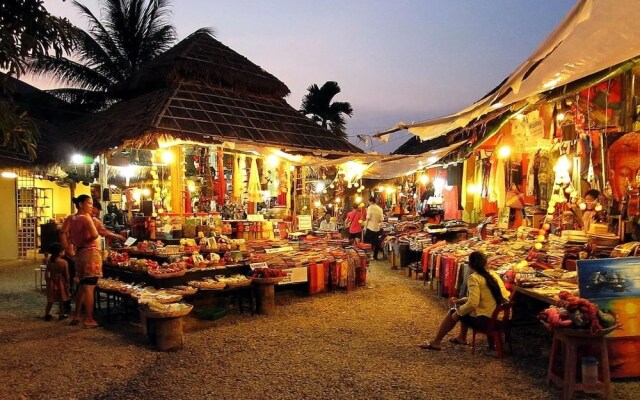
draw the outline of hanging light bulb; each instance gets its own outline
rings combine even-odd
[[[424,173],[420,176],[420,181],[423,186],[427,184],[429,179],[428,175]]]
[[[509,146],[505,145],[498,149],[498,157],[503,159],[508,158],[511,154],[511,149]]]

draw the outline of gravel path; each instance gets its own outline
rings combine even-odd
[[[382,262],[373,263],[368,286],[348,294],[339,292],[307,297],[288,292],[276,294],[276,314],[269,317],[242,315],[235,311],[215,322],[188,321],[184,350],[174,353],[162,353],[147,349],[138,325],[120,321],[92,331],[70,326],[66,322],[43,322],[44,295],[33,288],[33,263],[0,263],[0,399],[208,399],[320,399],[337,398],[360,399],[555,399],[561,397],[561,391],[544,384],[549,339],[539,327],[515,328],[514,348],[516,355],[500,360],[490,353],[483,338],[476,356],[471,355],[470,348],[445,344],[442,352],[430,352],[417,348],[416,344],[429,337],[446,311],[446,304],[420,282],[409,279],[401,272],[392,271]],[[635,399],[640,391],[640,380],[626,380],[614,382],[614,399]]]

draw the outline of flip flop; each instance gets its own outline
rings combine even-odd
[[[99,324],[91,325],[87,325],[83,324],[83,328],[86,329],[92,329],[99,328],[100,326]]]
[[[463,345],[467,346],[470,344],[467,342],[463,342],[457,339],[457,338],[453,338],[448,341],[451,343],[457,345]]]
[[[417,345],[420,347],[420,348],[430,350],[436,351],[440,351],[442,349],[439,347],[433,346],[431,343],[427,342]]]

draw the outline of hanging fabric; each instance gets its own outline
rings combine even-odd
[[[504,159],[498,158],[496,165],[496,169],[493,192],[496,200],[498,209],[502,209],[505,205],[506,189],[506,183],[505,164]]]
[[[239,155],[235,154],[233,157],[232,174],[232,196],[239,199],[242,195],[243,190],[242,185],[242,175],[240,170],[239,161]]]
[[[218,179],[218,205],[225,205],[226,184],[224,170],[224,154],[222,148],[218,148],[217,157]]]
[[[262,201],[262,195],[261,190],[260,179],[257,164],[256,157],[251,157],[251,165],[248,182],[247,188],[248,196],[248,201],[252,202],[257,203]]]

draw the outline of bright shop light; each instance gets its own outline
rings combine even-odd
[[[505,146],[500,147],[498,151],[498,157],[503,159],[508,158],[511,154],[511,149],[510,147],[505,145]]]
[[[13,179],[17,178],[17,174],[15,172],[7,171],[3,171],[0,175],[0,176],[4,178]]]

